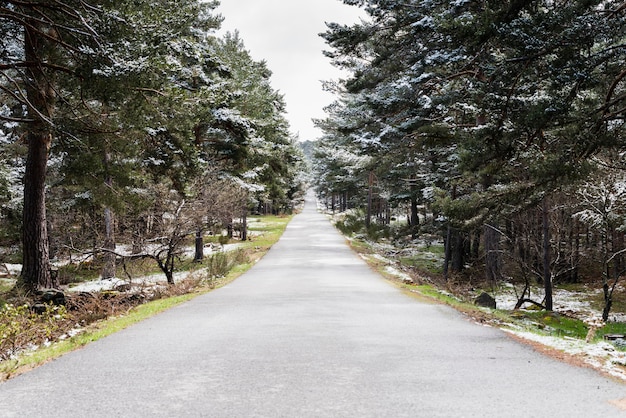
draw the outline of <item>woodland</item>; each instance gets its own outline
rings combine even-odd
[[[61,283],[53,261],[73,259],[77,255],[97,266],[103,279],[112,278],[125,258],[147,258],[157,263],[170,284],[184,244],[196,245],[196,260],[202,259],[204,240],[211,235],[246,240],[248,214],[291,213],[294,200],[302,191],[303,156],[289,130],[283,96],[270,85],[271,72],[264,61],[254,61],[237,33],[218,34],[222,17],[215,11],[218,1],[184,0],[171,1],[77,0],[17,0],[0,2],[0,262],[22,264],[16,288],[26,293],[59,288]],[[125,253],[120,252],[120,245],[130,249]]]
[[[283,96],[271,86],[267,63],[253,60],[237,33],[219,34],[218,1],[195,0],[16,0],[0,2],[0,255],[0,268],[13,263],[22,267],[16,283],[11,282],[10,296],[65,297],[55,290],[78,278],[64,276],[57,266],[69,262],[107,279],[126,274],[127,261],[148,260],[166,277],[168,285],[155,293],[190,292],[185,283],[176,288],[174,274],[182,263],[201,261],[207,240],[220,247],[234,239],[247,240],[249,216],[292,213],[308,182],[314,183],[321,203],[338,216],[337,226],[345,233],[385,246],[387,253],[439,251],[440,258],[416,268],[447,288],[494,289],[507,284],[517,289],[515,308],[531,306],[547,312],[555,310],[557,290],[583,286],[601,292],[601,319],[605,324],[616,304],[626,313],[626,291],[621,281],[626,273],[626,6],[623,0],[401,0],[342,0],[345,4],[363,8],[368,16],[353,26],[327,22],[325,55],[347,76],[324,84],[336,97],[317,124],[323,133],[317,141],[303,142],[289,131]],[[62,309],[77,310],[95,320],[96,304],[111,308],[101,318],[137,304],[136,297],[114,293],[67,300],[66,306],[3,304],[0,328],[21,322],[11,335],[24,336],[23,329],[34,329],[39,342],[51,337],[48,325]],[[10,356],[32,343],[11,343],[20,348],[2,351]],[[184,259],[188,247],[196,249],[191,261]],[[45,324],[40,332],[31,324]],[[77,322],[72,312],[68,324]]]
[[[364,9],[369,17],[354,25],[329,24],[323,36],[327,44],[326,55],[349,75],[342,80],[327,83],[326,88],[335,93],[336,101],[327,108],[327,116],[316,123],[325,133],[312,147],[319,195],[331,211],[349,214],[342,226],[353,233],[372,238],[385,238],[399,249],[416,242],[443,243],[442,281],[494,285],[509,283],[520,289],[517,307],[527,304],[552,312],[554,287],[586,282],[602,290],[602,317],[606,322],[616,297],[624,291],[619,282],[626,271],[626,130],[626,4],[623,0],[447,1],[347,0],[343,2]],[[542,299],[530,297],[530,288],[540,285]]]

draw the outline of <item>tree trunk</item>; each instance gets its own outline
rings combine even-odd
[[[370,225],[372,210],[373,188],[373,173],[370,172],[369,176],[368,185],[368,191],[366,215],[365,224],[366,229],[369,229]]]
[[[616,230],[614,230],[614,237],[612,243],[612,250],[615,255],[614,258],[614,277],[619,278],[624,270],[624,258],[620,252],[624,247],[624,233]]]
[[[195,240],[195,252],[194,261],[199,262],[203,260],[204,256],[203,232],[201,228],[196,229]]]
[[[485,264],[486,280],[493,285],[501,279],[501,268],[500,245],[500,235],[496,229],[496,228],[486,224],[484,230],[485,254],[486,259]]]
[[[24,179],[24,199],[22,240],[23,238],[23,266],[19,284],[27,290],[32,291],[44,288],[58,288],[58,283],[51,277],[46,216],[45,184],[48,153],[51,138],[50,134],[30,132],[28,136],[28,154]]]
[[[247,210],[244,206],[242,217],[242,223],[241,240],[243,241],[247,241],[248,236],[247,235]]]
[[[412,195],[410,206],[411,206],[410,223],[410,228],[412,235],[413,239],[417,238],[418,229],[419,225],[418,206],[418,202],[416,197]]]
[[[104,210],[105,235],[104,248],[112,252],[106,251],[104,254],[104,263],[102,271],[102,278],[105,279],[114,278],[116,275],[116,255],[111,251],[114,251],[116,247],[114,233],[114,217],[111,209],[107,207]]]
[[[578,220],[574,220],[574,225],[573,229],[574,239],[573,246],[574,244],[573,253],[573,266],[574,270],[572,276],[573,281],[578,283],[578,274],[580,262],[580,224]]]
[[[476,260],[479,258],[480,246],[481,235],[480,230],[476,229],[473,233],[470,254],[472,260]]]
[[[463,270],[465,261],[465,252],[464,237],[462,231],[453,228],[452,233],[451,260],[451,267],[452,271],[456,272],[460,272]]]
[[[544,198],[542,210],[542,220],[543,242],[543,275],[545,295],[545,306],[546,310],[551,311],[553,310],[552,280],[551,268],[551,247],[550,240],[551,242],[549,223],[549,216],[547,203],[545,198]]]
[[[444,278],[446,281],[448,280],[451,255],[452,227],[448,225],[446,233],[444,240],[444,263],[443,270]]]
[[[612,293],[609,286],[608,282],[607,282],[603,284],[604,308],[603,306],[602,317],[603,321],[608,321],[609,314],[612,307]]]
[[[23,247],[23,266],[19,284],[27,290],[32,291],[43,288],[59,288],[58,279],[51,276],[50,269],[48,235],[46,217],[46,202],[45,189],[48,155],[52,139],[52,132],[50,124],[55,100],[55,93],[52,84],[52,76],[46,73],[42,66],[31,66],[25,72],[27,97],[31,106],[28,110],[29,116],[35,120],[29,125],[27,134],[28,148],[24,179],[23,229],[22,233]],[[41,22],[34,19],[25,26],[24,34],[25,58],[27,62],[41,63],[49,56],[52,48],[51,43],[40,34],[47,29]],[[54,38],[54,32],[49,35]]]

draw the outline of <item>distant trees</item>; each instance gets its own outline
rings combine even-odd
[[[50,245],[55,253],[63,246],[87,245],[106,250],[103,276],[115,276],[116,231],[125,238],[145,239],[147,219],[142,219],[154,184],[168,184],[179,198],[186,201],[200,192],[194,190],[196,179],[219,166],[222,177],[238,183],[258,200],[270,199],[278,210],[285,210],[298,187],[294,167],[302,160],[289,135],[282,99],[269,85],[269,73],[264,64],[254,62],[234,35],[219,40],[214,33],[222,19],[213,12],[218,3],[194,0],[151,2],[56,0],[47,2],[29,1],[8,1],[0,5],[0,29],[3,35],[0,52],[2,149],[16,148],[22,142],[27,148],[26,156],[17,151],[12,171],[0,174],[0,196],[16,197],[14,180],[24,158],[23,238],[23,269],[19,285],[29,290],[59,286],[50,272]],[[242,204],[237,212],[247,209],[252,200]],[[6,205],[2,217],[11,216]]]
[[[317,167],[322,190],[344,189],[343,179],[335,174],[354,168],[352,163],[338,163],[335,157],[340,152],[353,154],[351,161],[367,158],[368,163],[353,181],[364,181],[369,171],[376,173],[381,188],[389,192],[392,202],[409,204],[413,215],[420,206],[430,213],[446,244],[446,271],[458,272],[468,264],[485,263],[485,277],[490,280],[501,277],[501,247],[508,245],[518,253],[517,260],[539,274],[545,286],[545,308],[552,309],[550,296],[552,281],[562,279],[556,272],[571,271],[579,261],[580,228],[560,199],[575,192],[589,175],[603,177],[607,172],[596,158],[606,153],[618,157],[624,150],[624,75],[626,48],[623,44],[626,15],[620,2],[607,1],[567,2],[417,2],[365,0],[345,3],[362,5],[372,19],[352,26],[331,25],[323,35],[331,49],[327,54],[336,65],[350,71],[351,77],[335,85],[338,101],[328,109],[328,118],[318,123],[325,133],[319,144]],[[367,199],[365,187],[356,187],[352,192],[362,207]],[[419,217],[411,216],[409,222],[414,231],[420,231]],[[521,231],[532,231],[532,238],[522,240]],[[571,256],[565,257],[565,246]]]

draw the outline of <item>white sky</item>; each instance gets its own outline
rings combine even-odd
[[[341,77],[341,73],[331,65],[328,59],[322,54],[322,50],[328,49],[324,41],[318,34],[326,30],[325,22],[335,22],[348,24],[356,22],[365,13],[357,7],[344,5],[341,0],[221,0],[221,4],[216,11],[225,18],[221,28],[226,31],[238,30],[245,45],[255,60],[265,60],[273,74],[271,81],[273,87],[284,95],[287,105],[287,115],[292,132],[299,134],[301,140],[314,140],[322,134],[314,125],[311,118],[324,118],[323,108],[333,101],[333,95],[323,91],[321,81],[337,79]]]

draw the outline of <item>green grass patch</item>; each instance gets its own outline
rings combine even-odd
[[[604,338],[604,335],[613,334],[626,335],[626,323],[609,322],[603,327],[599,329],[596,334],[596,337],[600,339]]]
[[[247,250],[251,249],[260,250],[268,250],[280,237],[293,217],[292,215],[288,216],[272,216],[252,217],[248,219],[249,240],[245,242],[242,242],[242,247]]]
[[[541,311],[521,311],[487,310],[478,307],[472,303],[461,300],[430,285],[405,285],[404,288],[424,296],[448,305],[475,318],[487,321],[496,321],[500,323],[508,323],[523,327],[529,331],[557,337],[568,337],[585,340],[588,332],[588,326],[582,321],[553,312]],[[626,333],[626,324],[615,324],[611,323],[596,332],[596,339],[601,339],[604,334],[619,334]]]
[[[358,239],[352,239],[348,242],[350,242],[350,247],[360,254],[370,254],[374,253],[374,252],[371,246],[368,242]]]
[[[612,294],[612,299],[611,312],[609,313],[609,317],[612,312],[626,312],[626,293],[617,290]],[[590,303],[591,307],[599,311],[602,311],[604,307],[604,296],[602,292],[588,292],[588,300]]]
[[[403,265],[414,268],[418,270],[435,274],[442,274],[443,270],[442,261],[436,258],[425,257],[418,255],[411,257],[401,257],[399,260]]]
[[[548,335],[559,337],[568,337],[580,339],[585,339],[588,332],[588,327],[582,321],[564,316],[554,312],[540,311],[533,312],[525,311],[514,311],[510,316],[516,322],[523,325],[529,326],[531,330],[536,329]]]
[[[437,245],[424,246],[418,249],[414,255],[400,258],[399,260],[403,265],[417,269],[419,271],[436,274],[443,274],[443,259],[445,250],[444,246],[440,244],[435,244]]]
[[[416,286],[410,286],[415,288],[419,292],[424,295],[432,298],[449,305],[454,306],[458,306],[466,304],[457,298],[438,289],[430,285],[418,285]]]

